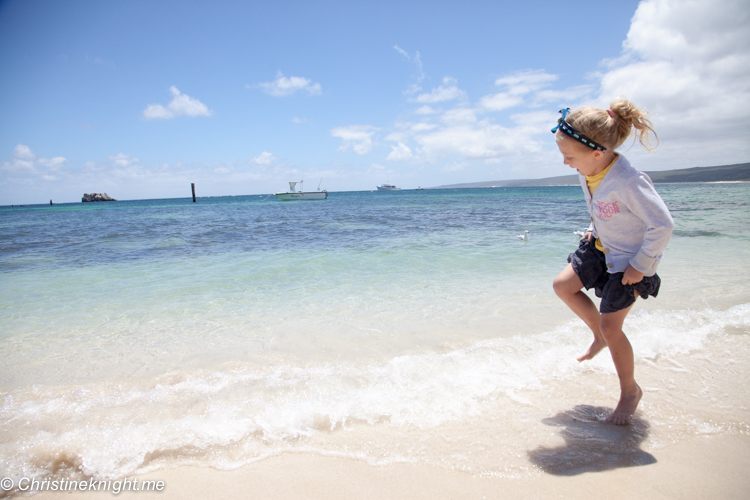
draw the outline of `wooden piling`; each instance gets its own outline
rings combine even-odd
[[[191,183],[192,195],[193,201],[195,204],[196,200],[195,189],[195,184],[193,183]]]

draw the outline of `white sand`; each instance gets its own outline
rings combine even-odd
[[[139,480],[163,480],[167,486],[161,493],[123,492],[117,498],[202,500],[206,498],[253,499],[479,499],[485,498],[532,499],[548,498],[744,499],[750,497],[750,436],[694,437],[660,450],[646,450],[656,458],[656,462],[649,465],[613,469],[601,472],[587,472],[570,476],[556,476],[540,471],[536,477],[518,479],[474,476],[437,467],[401,464],[379,467],[371,466],[361,461],[308,454],[288,454],[272,458],[232,471],[219,471],[211,468],[183,467],[140,476]],[[33,497],[38,500],[57,498],[67,494],[93,499],[114,497],[110,492],[61,493],[44,492]]]

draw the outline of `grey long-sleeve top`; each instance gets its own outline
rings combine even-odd
[[[673,231],[674,222],[665,204],[656,191],[650,178],[644,173],[636,171],[623,155],[619,156],[596,189],[592,199],[584,176],[579,176],[591,216],[591,226],[594,236],[600,238],[606,258],[609,273],[624,272],[630,264],[646,276],[654,275]]]

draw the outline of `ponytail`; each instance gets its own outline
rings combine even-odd
[[[574,128],[608,149],[613,150],[621,146],[632,133],[637,137],[642,146],[649,151],[653,151],[659,143],[658,137],[650,121],[646,116],[647,112],[636,107],[628,100],[618,98],[611,102],[609,111],[591,107],[586,107],[575,110],[567,116],[566,121]],[[650,134],[654,136],[656,143],[652,148]]]

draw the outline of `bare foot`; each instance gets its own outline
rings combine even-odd
[[[637,391],[635,394],[629,395],[622,394],[619,402],[615,410],[610,415],[606,417],[605,421],[617,425],[624,425],[630,422],[633,417],[638,404],[641,399],[643,394],[641,388],[636,385]]]
[[[607,347],[607,343],[604,339],[599,337],[595,337],[594,341],[590,346],[587,352],[583,355],[576,359],[580,362],[591,359],[597,355],[600,351]]]

